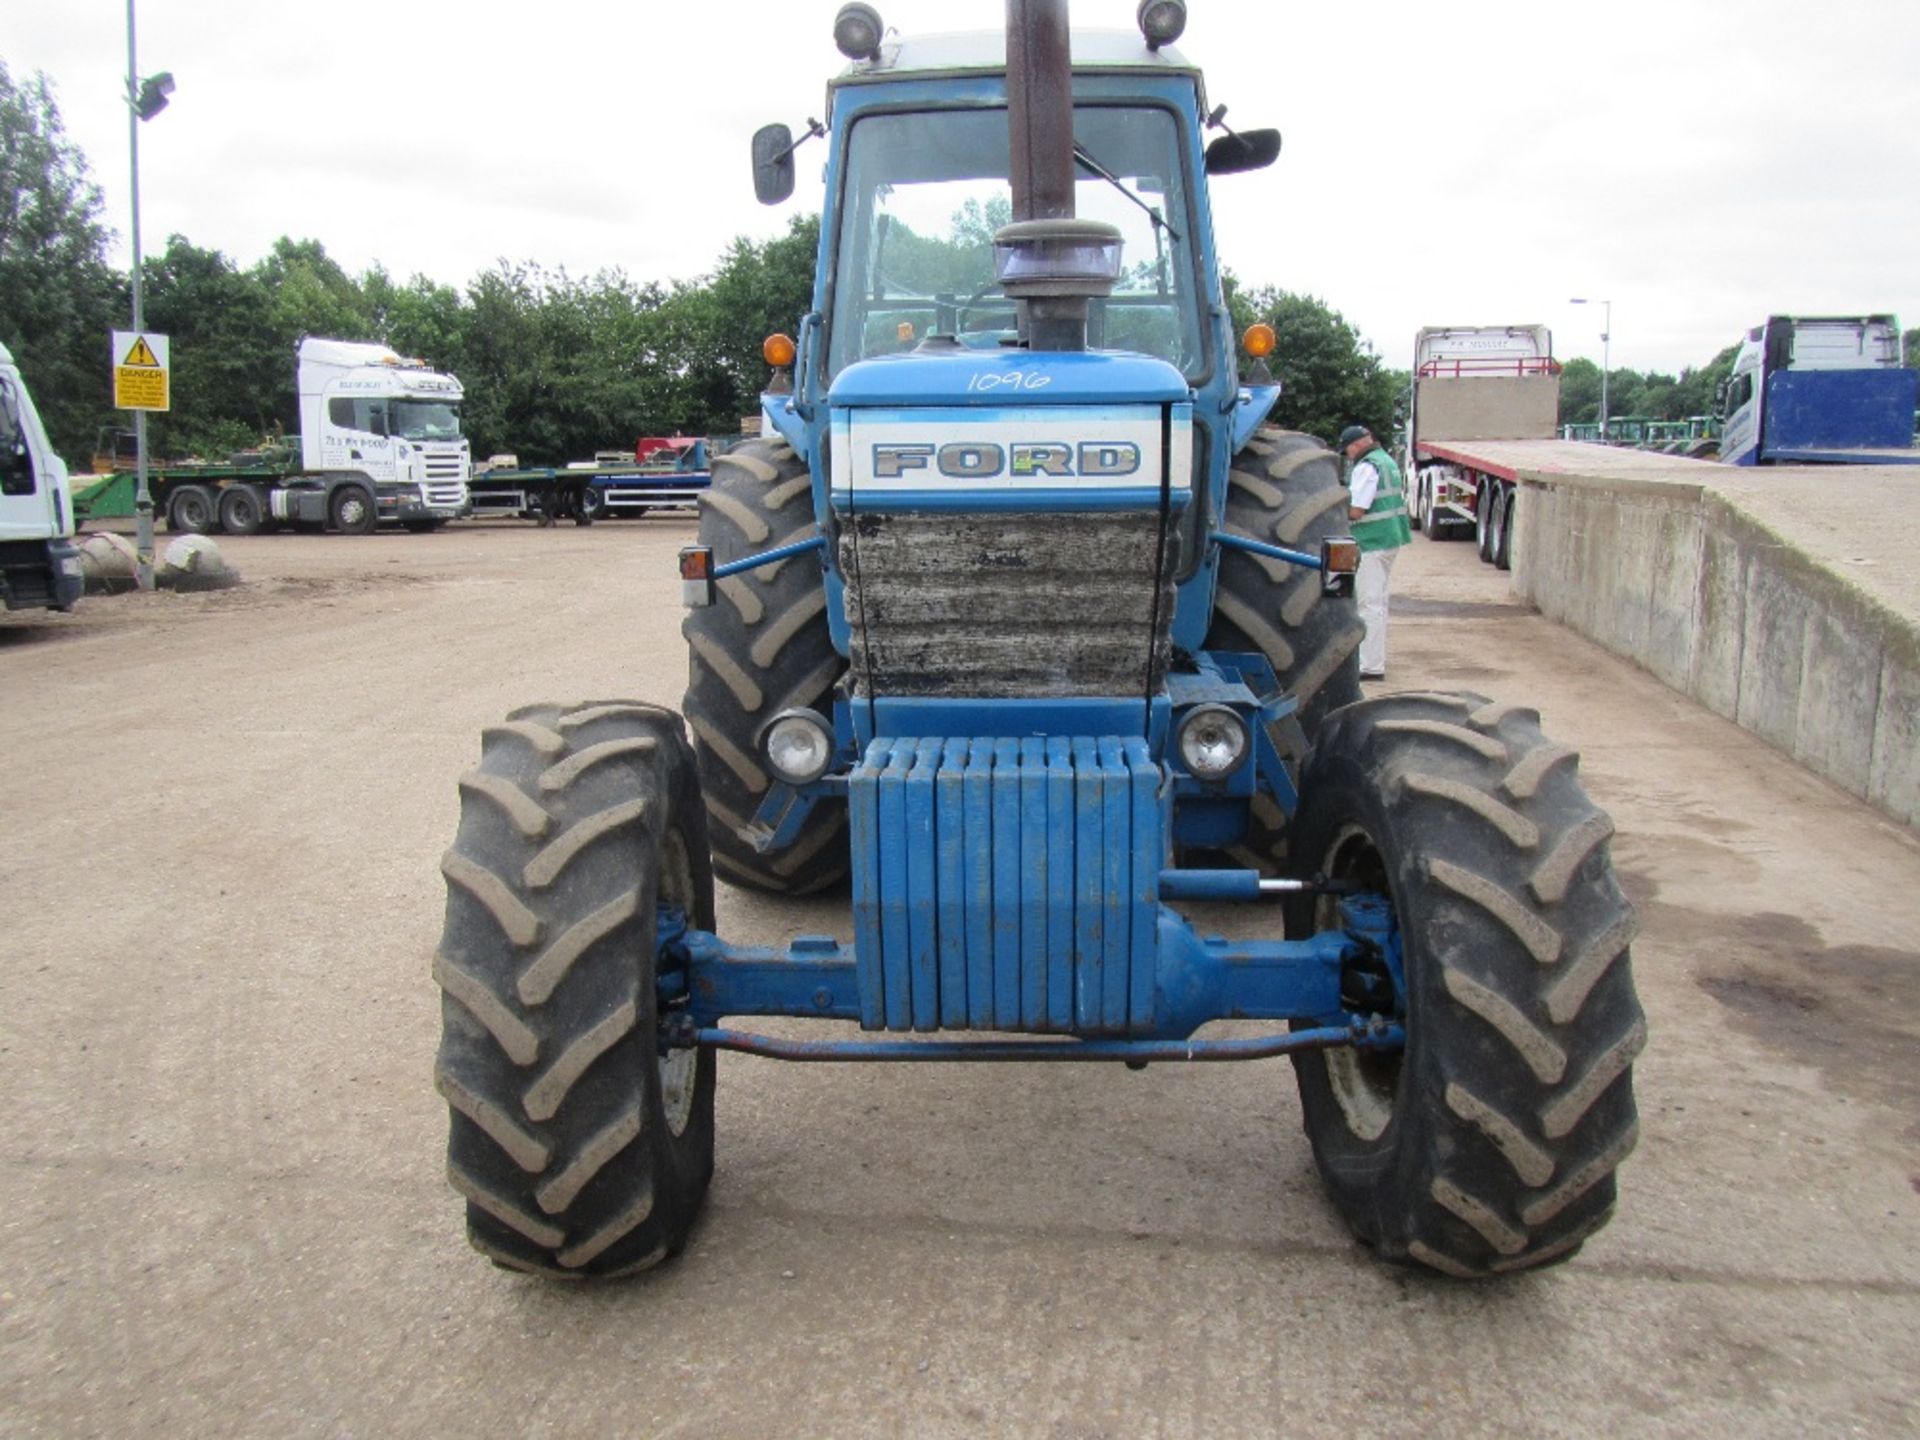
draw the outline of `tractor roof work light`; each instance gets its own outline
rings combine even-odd
[[[1150,50],[1156,50],[1177,40],[1184,31],[1187,15],[1184,0],[1142,0],[1136,12],[1136,22]]]
[[[836,46],[849,60],[857,62],[877,59],[884,30],[880,16],[872,6],[861,3],[850,3],[842,6],[835,18],[833,32]]]

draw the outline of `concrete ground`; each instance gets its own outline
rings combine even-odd
[[[655,519],[555,531],[490,521],[427,537],[267,537],[225,543],[249,582],[225,594],[88,600],[78,615],[0,618],[0,752],[7,760],[0,935],[0,1432],[8,1435],[1199,1434],[1835,1435],[1912,1433],[1920,1412],[1920,840],[1600,648],[1519,609],[1467,546],[1416,541],[1398,569],[1389,685],[1462,688],[1537,703],[1619,825],[1614,857],[1645,921],[1634,961],[1654,1037],[1637,1070],[1643,1134],[1614,1224],[1562,1269],[1475,1288],[1382,1268],[1356,1248],[1319,1194],[1285,1063],[1205,1067],[795,1067],[722,1056],[718,1172],[709,1210],[682,1259],[633,1284],[559,1289],[493,1269],[467,1248],[442,1170],[445,1112],[429,1081],[439,1004],[427,970],[441,920],[440,858],[481,726],[528,699],[633,695],[675,704],[685,675],[672,558],[691,522]],[[722,891],[721,929],[745,941],[845,928],[837,905],[773,904]]]

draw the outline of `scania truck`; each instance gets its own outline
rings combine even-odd
[[[1903,366],[1901,330],[1891,314],[1844,317],[1773,316],[1746,334],[1720,398],[1724,418],[1720,456],[1724,463],[1745,466],[1780,464],[1920,464],[1920,451],[1911,446],[1920,374]]]
[[[1556,435],[1560,366],[1553,358],[1549,327],[1538,325],[1424,327],[1415,338],[1415,372],[1404,465],[1415,524],[1434,540],[1467,534],[1476,537],[1481,558],[1505,569],[1511,565],[1512,512],[1517,489],[1515,473],[1473,442],[1552,439]]]
[[[469,441],[460,434],[461,382],[380,344],[307,337],[297,347],[300,436],[231,457],[226,464],[162,463],[149,469],[154,505],[175,532],[253,534],[281,522],[325,526],[344,533],[367,534],[382,522],[396,522],[411,530],[428,531],[471,512]],[[90,519],[132,514],[132,475],[120,473],[82,493],[83,512]]]
[[[33,608],[71,609],[82,590],[79,553],[73,544],[74,518],[66,465],[54,452],[21,375],[7,346],[0,343],[0,599],[6,609]]]

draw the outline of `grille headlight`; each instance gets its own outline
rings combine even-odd
[[[820,715],[810,710],[794,709],[778,714],[761,733],[761,749],[769,767],[778,778],[790,785],[805,785],[821,777],[831,765],[835,748],[832,730]]]
[[[1224,705],[1208,704],[1195,707],[1181,722],[1176,737],[1180,756],[1189,772],[1201,780],[1214,781],[1225,779],[1244,763],[1250,752],[1250,736],[1246,725],[1238,713]]]

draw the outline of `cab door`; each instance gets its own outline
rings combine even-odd
[[[0,539],[46,539],[72,530],[70,508],[67,503],[64,468],[48,449],[36,415],[15,374],[0,371]]]

